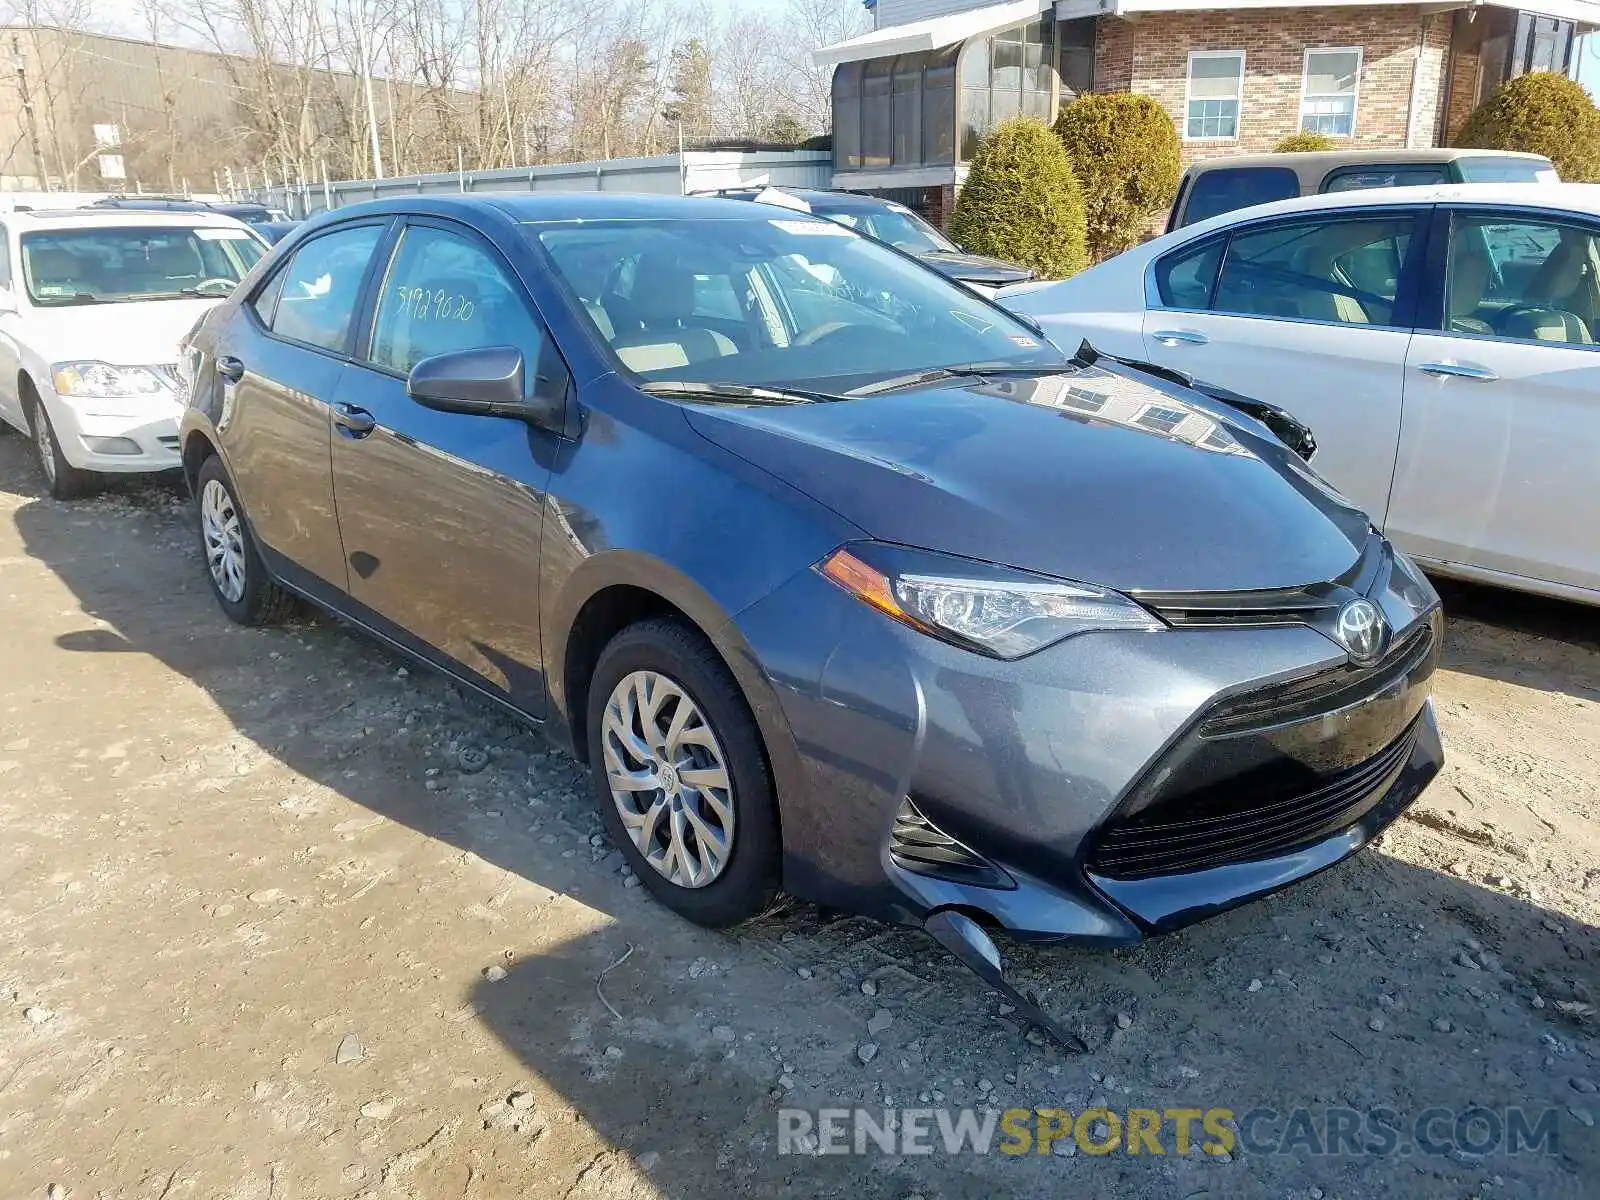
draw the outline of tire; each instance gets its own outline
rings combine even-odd
[[[36,456],[51,496],[58,500],[69,500],[77,498],[92,490],[97,480],[96,474],[72,466],[62,454],[57,436],[45,406],[29,388],[25,398],[25,409]]]
[[[590,683],[587,722],[589,756],[595,801],[608,832],[646,888],[662,903],[695,924],[715,928],[727,927],[759,915],[771,906],[779,890],[781,837],[773,782],[760,734],[744,696],[728,668],[702,634],[678,618],[652,618],[624,629],[604,648]],[[618,707],[617,717],[627,717],[634,748],[643,725],[641,695],[636,689],[640,678],[654,680],[662,726],[670,727],[684,697],[700,719],[690,718],[681,743],[660,752],[672,768],[667,786],[624,791],[625,802],[646,809],[661,806],[652,835],[643,839],[653,852],[648,858],[625,822],[608,773],[607,714],[618,694],[634,704],[631,714]],[[717,778],[719,763],[729,788],[697,787],[677,779],[676,770],[694,771],[700,781]],[[623,752],[617,762],[640,776],[653,774],[641,758]],[[714,871],[715,835],[728,833],[727,851]],[[684,868],[686,859],[699,859],[703,882],[693,882]],[[672,839],[675,828],[687,857],[674,861]],[[716,814],[717,804],[732,816],[729,823]],[[611,754],[622,751],[621,740],[612,740]],[[709,829],[714,838],[701,839],[699,828]],[[669,878],[668,867],[675,868],[680,878]]]
[[[279,623],[294,612],[295,599],[269,577],[220,459],[213,454],[203,462],[195,478],[195,503],[198,534],[208,582],[221,608],[232,621],[245,626],[264,626]]]

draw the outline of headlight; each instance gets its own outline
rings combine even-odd
[[[135,366],[118,366],[96,361],[79,361],[54,364],[52,368],[54,386],[58,395],[106,398],[153,396],[170,392],[170,386],[152,370]]]
[[[1016,659],[1073,636],[1092,631],[1157,631],[1167,627],[1153,615],[1120,593],[1084,583],[1049,579],[969,560],[869,543],[853,543],[834,552],[816,570],[840,587],[889,616],[934,637],[999,659]]]

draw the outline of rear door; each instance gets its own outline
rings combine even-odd
[[[224,396],[219,427],[230,471],[255,533],[278,572],[310,590],[342,590],[347,580],[335,511],[329,453],[331,404],[345,371],[363,285],[390,220],[385,218],[334,227],[299,246],[290,258],[261,283],[217,337],[215,367]]]
[[[1461,206],[1440,210],[1428,269],[1435,286],[1425,323],[1411,343],[1405,380],[1405,412],[1388,529],[1401,545],[1426,560],[1460,564],[1565,587],[1600,589],[1600,325],[1600,220],[1528,210]]]
[[[1316,467],[1380,525],[1386,512],[1400,427],[1403,372],[1412,318],[1415,267],[1411,253],[1423,211],[1415,208],[1339,210],[1308,217],[1263,219],[1176,249],[1154,262],[1142,331],[1146,358],[1211,383],[1282,406],[1313,429],[1319,445]]]
[[[341,383],[335,405],[332,462],[351,594],[379,630],[535,716],[543,714],[544,683],[538,619],[541,527],[546,486],[562,439],[519,420],[435,411],[416,404],[406,395],[406,374],[423,357],[477,347],[514,345],[523,351],[530,387],[539,376],[565,378],[566,370],[514,269],[485,238],[455,222],[410,217],[375,287],[370,325],[355,365]]]

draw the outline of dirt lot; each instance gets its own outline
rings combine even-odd
[[[67,506],[42,498],[22,438],[4,435],[0,453],[0,1197],[142,1198],[823,1196],[1552,1197],[1600,1195],[1600,1043],[1593,1007],[1600,984],[1600,613],[1457,588],[1438,700],[1450,759],[1445,774],[1378,848],[1290,893],[1129,952],[1033,949],[1014,953],[1015,975],[1092,1048],[1074,1057],[1024,1039],[993,996],[919,934],[795,906],[729,936],[695,930],[651,904],[600,839],[579,768],[529,733],[326,619],[258,633],[230,627],[206,593],[182,497],[142,485]],[[1403,1131],[1428,1108],[1553,1111],[1558,1138],[1537,1152],[1317,1156],[1302,1142],[1280,1153],[778,1156],[777,1109],[1060,1106],[1394,1109]]]

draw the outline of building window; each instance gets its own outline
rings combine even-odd
[[[836,66],[832,82],[834,168],[840,170],[857,169],[861,167],[861,99],[860,91],[863,68],[861,62],[846,62]]]
[[[1052,115],[1056,69],[1053,19],[1005,30],[986,39],[974,39],[966,44],[961,55],[960,146],[962,160],[970,160],[983,136],[998,124],[1022,114],[1048,121]]]
[[[1238,136],[1245,57],[1244,51],[1198,51],[1189,53],[1185,140],[1232,139]]]
[[[1508,77],[1533,72],[1550,72],[1565,74],[1568,68],[1574,32],[1574,23],[1520,11],[1517,15],[1517,22],[1511,54]]]
[[[948,164],[954,161],[956,117],[956,76],[959,47],[953,47],[946,51],[934,52],[929,58],[923,75],[922,116],[923,162],[930,164]]]
[[[1304,58],[1300,118],[1301,131],[1340,137],[1352,136],[1354,129],[1362,55],[1360,48],[1306,50]]]
[[[891,115],[892,110],[891,93],[893,58],[872,59],[866,63],[862,87],[862,129],[861,140],[862,166],[867,169],[889,167],[892,158]]]

